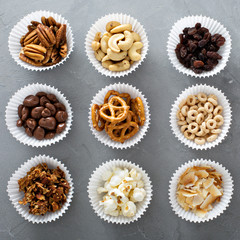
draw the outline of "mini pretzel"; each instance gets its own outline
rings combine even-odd
[[[112,122],[112,123],[116,122],[120,122],[126,119],[130,108],[123,99],[117,96],[113,96],[109,101],[108,103],[104,104],[100,110],[99,111],[100,116],[106,121]],[[122,111],[120,114],[116,115],[116,112],[120,110],[121,111]],[[119,106],[117,106],[113,105],[117,102],[119,104],[121,105]],[[107,111],[109,111],[110,115],[109,116]]]
[[[207,100],[207,95],[206,94],[201,92],[202,93],[198,93],[197,96],[200,102],[201,102],[205,103]]]
[[[223,107],[219,105],[214,109],[213,113],[214,115],[218,115],[222,114],[223,108]]]
[[[144,125],[146,119],[145,116],[144,106],[142,101],[140,97],[138,97],[134,99],[131,99],[131,108],[133,112],[139,116],[140,122],[139,120],[139,125],[142,126]]]
[[[104,99],[104,104],[107,103],[108,103],[110,95],[111,96],[118,96],[122,98],[126,98],[126,102],[128,106],[130,106],[130,102],[131,98],[130,94],[126,93],[120,93],[116,91],[112,90],[109,90],[105,96]]]
[[[207,128],[211,130],[211,129],[215,129],[217,125],[217,122],[213,119],[209,119],[206,123]]]
[[[105,121],[100,117],[99,113],[99,109],[100,109],[99,105],[95,104],[93,104],[91,109],[92,115],[91,113],[93,126],[97,131],[102,131],[104,129]],[[99,123],[100,121],[100,125],[99,127]]]
[[[195,96],[191,95],[189,95],[186,100],[188,105],[192,106],[196,104],[196,100]]]
[[[189,119],[194,120],[195,120],[198,114],[199,113],[195,110],[191,110],[187,112],[189,113],[187,115]]]
[[[218,127],[222,125],[223,125],[224,121],[223,117],[221,115],[217,115],[214,117],[214,121],[215,120]]]
[[[188,125],[188,128],[189,132],[194,133],[194,134],[198,132],[199,128],[199,125],[195,122],[191,123]]]
[[[206,102],[204,105],[204,107],[208,113],[214,112],[213,111],[214,107],[212,106],[214,105],[209,102]]]

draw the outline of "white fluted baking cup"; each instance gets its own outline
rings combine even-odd
[[[231,45],[232,40],[230,35],[226,28],[221,24],[212,18],[200,15],[201,16],[190,16],[182,18],[175,23],[170,31],[167,44],[167,48],[168,56],[171,62],[176,69],[180,72],[189,76],[203,78],[212,76],[217,74],[224,69],[229,59],[231,51],[232,46]],[[175,49],[177,45],[180,41],[179,38],[179,34],[182,33],[183,29],[187,27],[194,27],[197,22],[201,23],[203,27],[208,28],[210,33],[213,35],[217,33],[222,35],[226,40],[224,45],[220,47],[218,52],[222,57],[217,66],[215,66],[213,70],[209,71],[204,71],[203,73],[199,74],[194,73],[191,69],[186,68],[185,66],[180,63],[176,56]]]
[[[19,214],[26,220],[33,223],[45,223],[54,221],[63,215],[68,209],[72,200],[73,195],[74,191],[73,182],[71,175],[65,165],[56,159],[52,157],[43,155],[33,157],[19,167],[11,177],[8,183],[7,188],[7,192],[10,200],[16,209]],[[58,167],[65,173],[65,177],[68,182],[70,186],[69,193],[67,194],[67,198],[61,209],[55,212],[49,212],[42,216],[34,215],[29,213],[29,204],[23,205],[19,204],[19,200],[22,200],[24,196],[24,192],[19,192],[18,180],[23,177],[27,175],[27,173],[31,168],[36,166],[41,163],[46,163],[51,170]]]
[[[30,84],[22,88],[15,93],[10,99],[6,108],[5,119],[7,127],[14,138],[25,145],[36,147],[40,147],[49,146],[56,143],[63,139],[67,135],[71,128],[73,116],[71,105],[66,98],[63,93],[60,92],[57,88],[44,84],[35,83],[37,84]],[[58,98],[59,102],[64,104],[66,108],[68,114],[68,118],[66,122],[66,127],[64,131],[60,134],[56,134],[54,138],[50,139],[37,140],[37,139],[33,137],[29,137],[25,132],[24,127],[16,127],[16,123],[19,118],[18,113],[18,106],[23,103],[24,99],[29,95],[35,95],[36,93],[42,91],[48,93],[54,94]]]
[[[143,93],[139,91],[136,87],[134,87],[131,85],[123,83],[116,83],[108,86],[102,89],[96,94],[91,102],[89,112],[89,125],[92,132],[95,137],[96,138],[102,143],[107,146],[114,148],[121,149],[126,149],[131,147],[141,141],[146,134],[148,130],[150,123],[150,113],[148,104],[147,100],[143,94]],[[139,127],[139,131],[132,137],[127,140],[123,143],[118,142],[111,139],[108,134],[104,130],[100,132],[93,128],[92,120],[91,115],[91,110],[92,104],[96,104],[100,105],[103,104],[105,95],[106,95],[109,90],[114,90],[119,92],[120,93],[126,93],[130,94],[131,98],[141,97],[144,107],[146,120],[144,124],[144,125]]]
[[[109,14],[102,17],[95,22],[90,29],[87,34],[85,40],[85,51],[88,58],[90,62],[95,68],[97,71],[103,75],[116,78],[117,77],[122,77],[127,75],[136,70],[143,62],[146,57],[148,51],[149,45],[149,43],[147,35],[144,28],[137,20],[130,16],[126,14],[118,13],[112,13],[114,14]],[[141,60],[133,63],[130,68],[130,69],[124,71],[118,72],[113,72],[103,67],[101,63],[96,58],[94,54],[94,52],[91,46],[97,32],[101,32],[102,34],[106,32],[106,24],[110,21],[117,21],[121,23],[122,24],[132,24],[132,30],[140,35],[141,39],[142,44],[143,42],[143,47],[141,50]]]
[[[199,150],[203,150],[210,149],[216,146],[222,142],[226,137],[230,128],[231,123],[232,119],[232,114],[231,107],[229,101],[226,97],[222,91],[212,86],[209,86],[205,84],[197,84],[186,89],[179,95],[177,99],[172,106],[171,112],[170,115],[170,124],[172,131],[177,138],[181,142],[185,145],[193,149]],[[218,104],[222,106],[223,110],[222,115],[224,119],[224,123],[223,124],[220,128],[222,130],[217,139],[212,142],[207,142],[203,145],[199,145],[195,143],[195,142],[184,137],[183,133],[180,131],[180,127],[178,126],[177,121],[178,121],[176,115],[179,108],[178,106],[182,100],[187,98],[190,95],[195,95],[199,93],[200,92],[202,92],[208,95],[210,94],[214,94],[217,96],[218,100]]]
[[[198,223],[207,221],[212,220],[217,217],[224,212],[229,205],[231,201],[232,196],[234,187],[233,180],[231,175],[226,168],[217,162],[209,160],[204,159],[200,159],[192,160],[180,166],[173,175],[170,181],[169,192],[169,198],[171,206],[174,212],[181,218],[191,222]],[[197,216],[191,211],[185,211],[179,204],[177,200],[177,196],[176,192],[177,190],[177,186],[180,176],[184,173],[187,168],[195,166],[200,166],[202,165],[208,165],[216,169],[216,171],[222,174],[223,186],[223,195],[221,198],[220,202],[213,204],[213,209],[207,213],[207,214],[203,219]]]
[[[90,201],[92,207],[94,211],[100,218],[109,223],[124,224],[128,224],[132,222],[136,221],[144,214],[148,207],[151,201],[152,197],[152,184],[150,179],[147,173],[140,166],[126,160],[114,159],[104,163],[97,168],[92,174],[89,180],[88,187],[88,194]],[[99,203],[103,199],[103,194],[98,194],[97,189],[105,184],[103,180],[102,181],[102,176],[107,170],[112,171],[116,167],[124,169],[125,168],[130,170],[134,169],[142,175],[141,179],[144,183],[144,188],[146,192],[146,195],[143,201],[136,203],[137,210],[135,216],[129,218],[122,215],[117,217],[105,214],[103,206],[100,206]]]
[[[21,19],[13,28],[10,33],[8,41],[8,45],[9,51],[15,62],[26,69],[34,71],[40,71],[49,70],[54,68],[64,63],[69,57],[72,51],[73,51],[74,41],[72,30],[67,20],[65,19],[60,15],[52,12],[40,10],[41,11],[36,11],[29,14]],[[67,24],[66,35],[68,48],[68,52],[66,57],[64,58],[58,63],[54,65],[50,66],[39,66],[41,67],[34,66],[23,61],[19,59],[19,54],[22,47],[21,46],[20,41],[21,37],[27,33],[28,32],[27,25],[31,25],[31,21],[36,21],[41,22],[41,17],[43,16],[48,17],[52,16],[56,21],[62,24]]]

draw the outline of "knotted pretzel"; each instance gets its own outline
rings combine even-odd
[[[144,106],[142,101],[140,97],[138,97],[134,99],[131,99],[131,110],[138,116],[140,120],[139,125],[142,126],[143,126],[146,119],[145,120],[145,115]]]
[[[99,110],[100,109],[99,105],[95,104],[93,104],[91,109],[92,115],[91,113],[92,118],[93,126],[97,131],[101,131],[103,130],[105,125],[105,121],[100,117]],[[99,127],[99,123],[100,121],[100,125]]]
[[[118,96],[122,98],[124,98],[127,100],[125,101],[128,106],[130,106],[131,97],[130,94],[126,93],[120,93],[116,91],[112,90],[109,90],[106,95],[104,99],[104,104],[107,103],[108,103],[110,95],[111,96]]]

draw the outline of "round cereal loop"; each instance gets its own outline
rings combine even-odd
[[[216,134],[220,134],[222,130],[220,129],[213,129],[212,128],[211,133]]]
[[[214,112],[213,111],[214,107],[212,106],[214,105],[209,102],[206,102],[204,105],[204,107],[208,113]]]
[[[208,138],[207,136],[207,141],[210,142],[212,142],[217,139],[218,135],[219,134],[211,134]]]
[[[185,121],[178,121],[177,123],[179,126],[186,125],[188,123]]]
[[[192,120],[188,117],[186,117],[186,120],[188,124],[192,123],[194,121]]]
[[[198,108],[204,107],[205,102],[204,104],[204,102],[199,102],[197,106],[198,106]]]
[[[200,137],[206,135],[205,131],[204,131],[202,126],[200,126],[200,130],[196,133],[197,134],[195,135]]]
[[[180,115],[178,114],[180,114],[180,110],[178,110],[176,114],[177,118],[180,119]]]
[[[200,125],[201,123],[202,125],[202,121],[203,122],[205,118],[203,113],[199,113],[196,118],[196,123]]]
[[[211,113],[209,113],[206,118],[205,121],[206,122],[209,120],[213,118],[213,114]]]
[[[199,107],[198,110],[198,112],[204,114],[202,115],[207,115],[207,112],[205,108],[203,107]]]
[[[199,113],[195,110],[191,110],[187,112],[189,113],[187,115],[190,120],[195,120],[198,114]]]
[[[218,115],[222,114],[223,108],[223,107],[219,105],[214,109],[213,113],[215,116]]]
[[[188,125],[184,125],[182,126],[181,126],[180,130],[183,134],[188,128]]]
[[[210,129],[215,129],[217,125],[217,122],[213,119],[209,119],[206,123],[207,128]]]
[[[187,139],[192,140],[195,138],[195,134],[190,132],[191,131],[187,130],[184,132],[184,135]]]
[[[207,98],[211,98],[217,101],[218,101],[218,99],[216,95],[212,94],[211,94],[207,96],[209,97]]]
[[[207,129],[206,122],[203,122],[201,126],[202,126],[202,128],[205,133],[209,133],[209,129]]]
[[[194,140],[196,144],[201,145],[205,144],[206,141],[204,137],[196,137]]]
[[[212,103],[215,107],[216,105],[217,107],[218,103],[215,99],[211,98],[208,98],[208,102]]]
[[[186,105],[187,102],[186,99],[184,99],[180,102],[179,107],[180,110],[184,105]]]
[[[187,116],[187,111],[188,113],[189,107],[186,105],[185,105],[181,108],[181,112],[183,116]]]
[[[185,121],[185,118],[182,113],[179,113],[179,116],[181,121]]]
[[[191,110],[196,110],[197,112],[198,108],[195,104],[194,106],[192,106],[188,109]]]
[[[223,125],[224,121],[224,119],[222,115],[216,115],[214,118],[215,122],[216,120],[216,125],[219,127]]]
[[[201,102],[205,103],[207,100],[207,95],[204,93],[201,92],[197,94],[197,96],[200,102]]]
[[[194,134],[198,132],[199,128],[199,125],[195,122],[191,123],[188,125],[188,129],[191,133],[195,133]]]
[[[196,104],[196,100],[195,96],[191,95],[189,95],[186,100],[188,105],[192,106]]]

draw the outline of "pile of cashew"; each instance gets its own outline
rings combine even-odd
[[[121,24],[116,21],[109,21],[106,26],[106,31],[101,37],[101,32],[97,32],[94,39],[92,43],[92,48],[94,51],[96,59],[101,62],[103,67],[108,69],[111,71],[123,71],[128,70],[133,62],[141,60],[141,50],[143,46],[142,41],[141,43],[141,38],[138,33],[132,31],[132,24]]]

